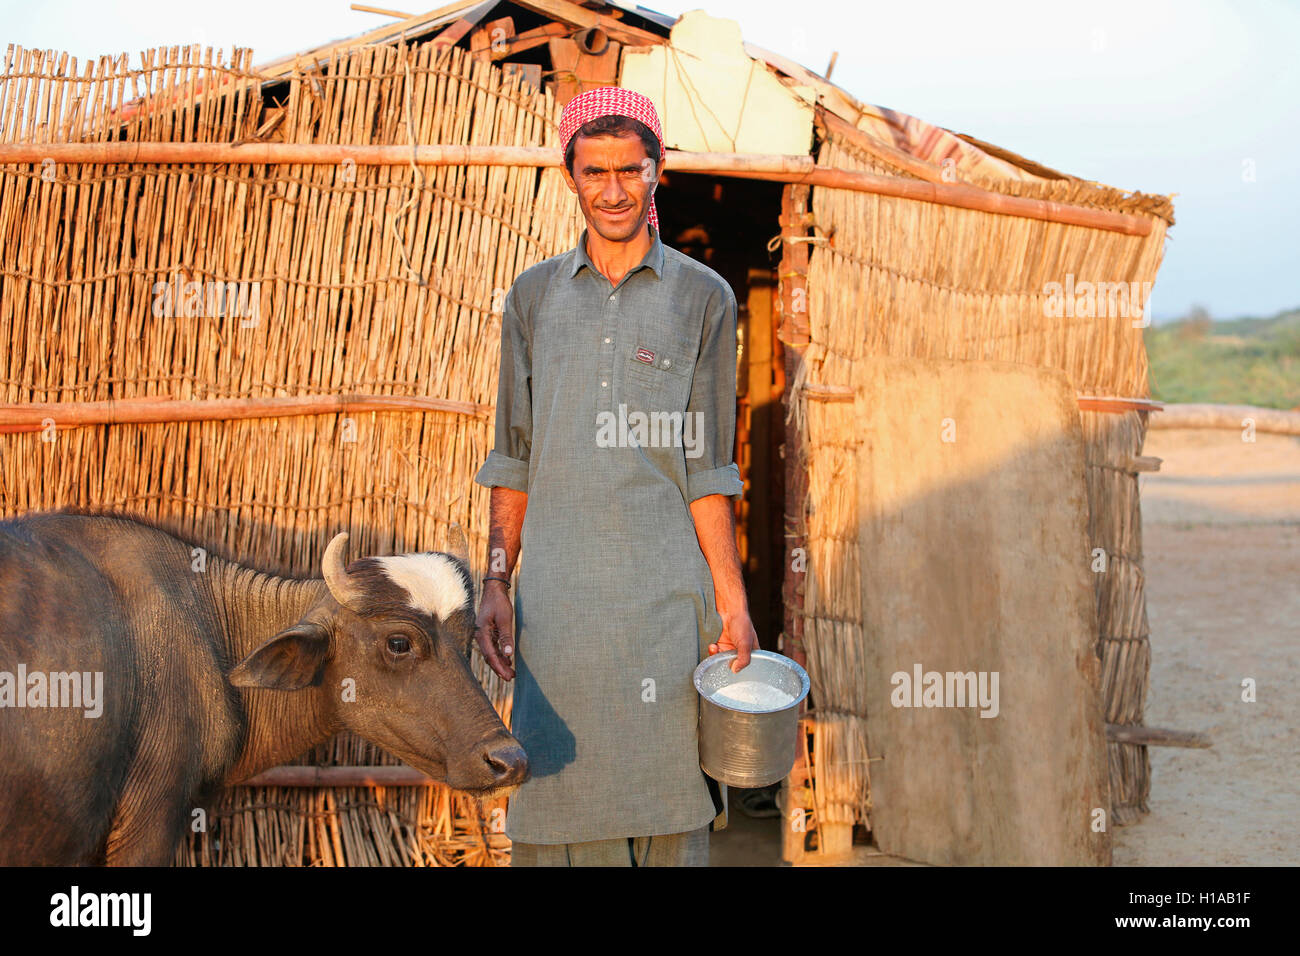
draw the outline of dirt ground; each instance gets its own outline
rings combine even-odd
[[[1145,721],[1149,726],[1205,732],[1213,739],[1211,750],[1152,747],[1151,813],[1140,823],[1114,831],[1114,865],[1295,865],[1300,863],[1300,661],[1300,438],[1257,434],[1255,443],[1243,442],[1237,431],[1159,430],[1149,432],[1144,453],[1164,459],[1160,472],[1141,477],[1147,601],[1152,650],[1151,686]],[[1243,702],[1243,679],[1255,679],[1255,703]]]
[[[1260,434],[1249,444],[1235,431],[1157,430],[1149,432],[1144,454],[1164,459],[1160,472],[1141,476],[1147,602],[1152,644],[1151,686],[1146,716],[1147,726],[1204,732],[1212,738],[1211,749],[1152,748],[1151,813],[1140,823],[1115,830],[1113,860],[1115,866],[1176,865],[1300,865],[1300,640],[1300,438]],[[712,838],[711,865],[781,865],[779,822],[750,820],[734,810],[730,827]],[[902,862],[857,847],[850,865],[898,865]],[[1255,703],[1242,701],[1243,679],[1255,680]]]

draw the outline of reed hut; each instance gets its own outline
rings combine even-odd
[[[488,495],[470,479],[490,449],[502,295],[521,270],[573,246],[583,223],[558,170],[557,124],[563,104],[583,89],[616,83],[641,90],[659,105],[670,153],[658,204],[665,240],[714,267],[733,285],[740,307],[737,456],[747,489],[737,511],[752,611],[764,645],[806,662],[814,682],[803,757],[785,786],[785,810],[805,813],[808,833],[788,837],[787,857],[842,845],[872,821],[866,714],[858,668],[863,646],[852,500],[836,491],[856,436],[844,387],[847,366],[862,355],[997,359],[1063,370],[1077,389],[1086,441],[1090,541],[1110,558],[1096,585],[1105,719],[1128,736],[1109,743],[1112,819],[1125,824],[1145,813],[1150,779],[1142,722],[1149,661],[1137,482],[1150,395],[1141,326],[1127,318],[1052,316],[1046,286],[1063,278],[1152,283],[1173,217],[1168,197],[1129,193],[1063,174],[976,139],[862,102],[809,69],[743,41],[735,24],[694,13],[676,20],[624,2],[462,2],[259,67],[250,52],[171,47],[80,63],[65,54],[8,47],[0,97],[0,515],[72,505],[135,512],[234,560],[277,573],[312,575],[332,534],[347,529],[359,554],[444,548],[454,524],[467,530],[476,574],[484,573]],[[224,794],[177,860],[190,865],[499,865],[509,858],[501,802],[482,805],[423,779],[359,739],[346,737]],[[476,672],[508,723],[511,695],[474,652]]]

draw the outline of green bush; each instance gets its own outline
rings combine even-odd
[[[1290,310],[1268,319],[1248,318],[1215,322],[1201,310],[1194,310],[1191,315],[1175,322],[1149,327],[1144,332],[1151,372],[1152,397],[1165,402],[1198,402],[1251,405],[1287,409],[1300,407],[1300,310]]]

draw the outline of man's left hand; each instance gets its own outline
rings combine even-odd
[[[738,657],[731,663],[731,670],[736,673],[748,665],[752,651],[760,649],[756,632],[747,612],[731,617],[723,617],[723,631],[717,642],[709,644],[710,655],[735,649]]]

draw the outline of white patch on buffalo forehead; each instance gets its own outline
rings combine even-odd
[[[472,602],[456,562],[445,554],[415,554],[411,555],[385,556],[376,558],[391,581],[405,589],[410,596],[410,604],[414,609],[430,614],[439,620],[443,620]]]

